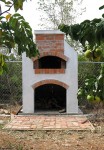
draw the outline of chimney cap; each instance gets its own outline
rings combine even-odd
[[[34,33],[37,34],[65,34],[65,33],[59,30],[34,30]]]

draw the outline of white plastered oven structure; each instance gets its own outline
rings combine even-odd
[[[40,56],[32,59],[28,58],[24,52],[22,55],[22,75],[23,95],[23,113],[35,113],[36,110],[35,109],[36,102],[35,97],[35,88],[36,88],[42,85],[51,84],[56,84],[61,86],[66,89],[66,113],[69,114],[78,114],[78,101],[77,97],[78,85],[78,67],[77,52],[66,42],[64,37],[64,33],[58,30],[36,30],[35,33],[36,43],[38,47],[40,54]],[[57,69],[49,69],[39,68],[38,60],[48,55],[51,56],[58,57],[63,60],[64,60],[65,64],[66,62],[65,66]]]

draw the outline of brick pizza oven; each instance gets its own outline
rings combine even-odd
[[[22,68],[23,86],[23,113],[34,113],[40,111],[58,111],[58,112],[63,109],[69,114],[74,113],[74,114],[78,113],[78,102],[77,98],[78,82],[78,72],[77,67],[78,69],[77,53],[73,48],[69,46],[69,44],[65,41],[64,37],[64,33],[58,30],[36,30],[35,33],[35,39],[40,55],[36,57],[31,58],[31,59],[27,58],[25,53],[23,53],[22,58],[22,64],[23,70]]]

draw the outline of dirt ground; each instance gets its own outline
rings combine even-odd
[[[95,131],[94,132],[88,131],[47,131],[21,131],[3,130],[3,125],[0,125],[0,150],[41,150],[104,150],[104,119],[100,118],[99,118],[92,120],[92,122],[95,127]],[[4,121],[6,124],[6,121],[10,118],[4,118]],[[3,119],[3,118],[0,118],[0,120]]]

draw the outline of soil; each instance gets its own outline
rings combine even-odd
[[[104,150],[104,110],[103,108],[95,118],[89,118],[95,128],[95,131],[91,132],[93,131],[60,131],[38,131],[40,130],[32,131],[19,131],[5,130],[4,131],[3,126],[10,121],[10,116],[0,116],[0,150]],[[16,111],[16,107],[14,110]],[[94,114],[96,113],[94,112],[93,112]]]
[[[17,131],[7,130],[3,130],[3,125],[0,126],[0,150],[104,150],[104,119],[103,119],[99,117],[96,119],[92,120],[93,125],[94,125],[96,130],[94,132],[88,131],[47,131],[38,131],[40,130],[34,131]],[[0,117],[0,120],[3,120],[6,124],[9,118],[7,117]]]

